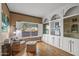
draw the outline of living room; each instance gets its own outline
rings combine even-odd
[[[78,41],[79,37],[79,4],[77,3],[0,3],[1,10],[0,13],[1,17],[0,15],[0,55],[3,56],[79,56],[79,39]]]

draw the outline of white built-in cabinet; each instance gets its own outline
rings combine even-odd
[[[63,27],[64,25],[63,31],[64,29],[63,35],[64,33],[62,43],[62,48],[63,50],[68,52],[74,55],[78,55],[79,57],[79,35],[77,34],[79,34],[79,19],[78,21],[79,17],[78,19],[79,15],[72,15],[67,17],[66,17],[62,20],[64,20],[63,24],[64,22]],[[75,26],[74,27],[73,27],[71,26],[75,24],[77,24],[78,26],[78,27]],[[76,19],[74,23],[74,17]],[[75,27],[75,28],[75,30],[71,30],[74,29],[74,28]],[[77,27],[78,29],[78,30],[77,32]],[[67,35],[67,36],[66,37],[66,35]]]
[[[74,50],[73,54],[79,56],[79,39],[76,39],[74,42]]]
[[[42,41],[46,43],[56,47],[65,51],[74,55],[79,55],[79,39],[72,38],[66,37],[63,36],[63,25],[64,27],[62,19],[56,19],[58,20],[49,21],[49,33],[47,34],[43,34],[43,36]],[[55,26],[55,22],[59,22],[60,30],[60,35],[51,34],[52,28],[53,30]]]
[[[42,22],[45,24],[45,21],[46,21],[46,23],[48,23],[49,24],[49,33],[48,34],[43,34],[43,38],[42,39],[42,41],[65,51],[74,55],[79,56],[79,39],[76,38],[66,37],[64,36],[64,18],[67,18],[72,16],[75,16],[75,15],[66,16],[66,17],[64,17],[64,12],[65,12],[65,9],[61,10],[63,13],[59,13],[59,11],[58,12],[59,14],[63,14],[61,16],[59,19],[56,19],[54,18],[51,20],[51,18],[49,14],[49,16],[47,20],[47,17],[46,18],[45,21]],[[59,22],[60,31],[57,31],[57,33],[55,32],[55,22]],[[57,11],[56,14],[53,17],[55,17],[57,13]],[[58,32],[60,32],[58,33]],[[61,33],[59,34],[59,33]],[[71,9],[71,8],[70,8]],[[73,9],[74,10],[74,9]],[[73,12],[73,11],[72,12]],[[79,14],[78,14],[79,15]],[[55,19],[55,20],[54,19]],[[67,26],[68,27],[68,26]],[[43,30],[44,31],[44,30]]]
[[[45,42],[46,42],[47,37],[45,36],[47,35],[43,34],[42,41]]]
[[[61,29],[62,27],[61,23],[61,19],[55,19],[57,20],[53,20],[49,22],[50,24],[50,37],[51,43],[49,43],[56,47],[61,48],[62,45],[60,44],[62,43],[61,40]],[[56,24],[57,22],[57,26]],[[59,28],[56,28],[57,27]]]
[[[42,41],[46,43],[50,43],[48,42],[49,40],[49,35],[48,34],[44,34],[43,37]]]
[[[61,27],[61,24],[60,25],[61,19],[58,19],[56,20],[49,21],[49,33],[47,34],[43,34],[43,36],[42,41],[56,47],[60,48],[61,46],[61,35],[60,31],[61,33],[61,28],[60,28],[58,32],[60,33],[56,33],[55,24],[57,21],[59,23],[59,27]]]
[[[79,39],[70,38],[68,37],[64,37],[63,40],[63,50],[64,50],[70,53],[75,55],[79,55]]]
[[[62,46],[63,50],[64,50],[68,52],[70,51],[70,39],[63,38],[62,42],[63,41],[62,43],[63,45],[62,44],[63,48]]]
[[[54,46],[59,48],[60,46],[60,37],[59,36],[55,36],[54,41]]]
[[[44,42],[53,46],[60,48],[62,46],[60,44],[61,40],[59,36],[53,36],[44,34],[42,40]]]

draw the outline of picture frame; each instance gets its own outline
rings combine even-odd
[[[3,13],[2,14],[2,21],[1,19],[2,23],[1,30],[3,32],[7,32],[10,24],[9,23],[9,18],[7,17],[8,16]]]

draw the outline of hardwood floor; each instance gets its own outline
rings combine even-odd
[[[66,52],[53,46],[47,44],[43,42],[38,42],[36,46],[36,56],[73,56],[73,55]],[[25,50],[18,54],[16,55],[19,56],[28,56],[26,55],[32,56],[35,54],[31,53],[27,53],[26,50],[25,48]]]
[[[53,46],[47,44],[43,42],[41,42],[37,44],[38,55],[43,56],[72,56],[72,54],[70,54],[64,51]]]

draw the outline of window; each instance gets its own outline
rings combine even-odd
[[[31,32],[30,27],[31,29],[31,24],[27,23],[22,23],[22,28],[21,26],[22,33],[22,37],[30,36]]]
[[[32,32],[31,31],[32,36],[37,36],[38,34],[38,25],[36,24],[32,24],[31,30]]]
[[[17,29],[22,31],[22,37],[26,37],[33,36],[38,36],[38,24],[31,23],[27,22],[18,22],[17,21],[16,26]]]

